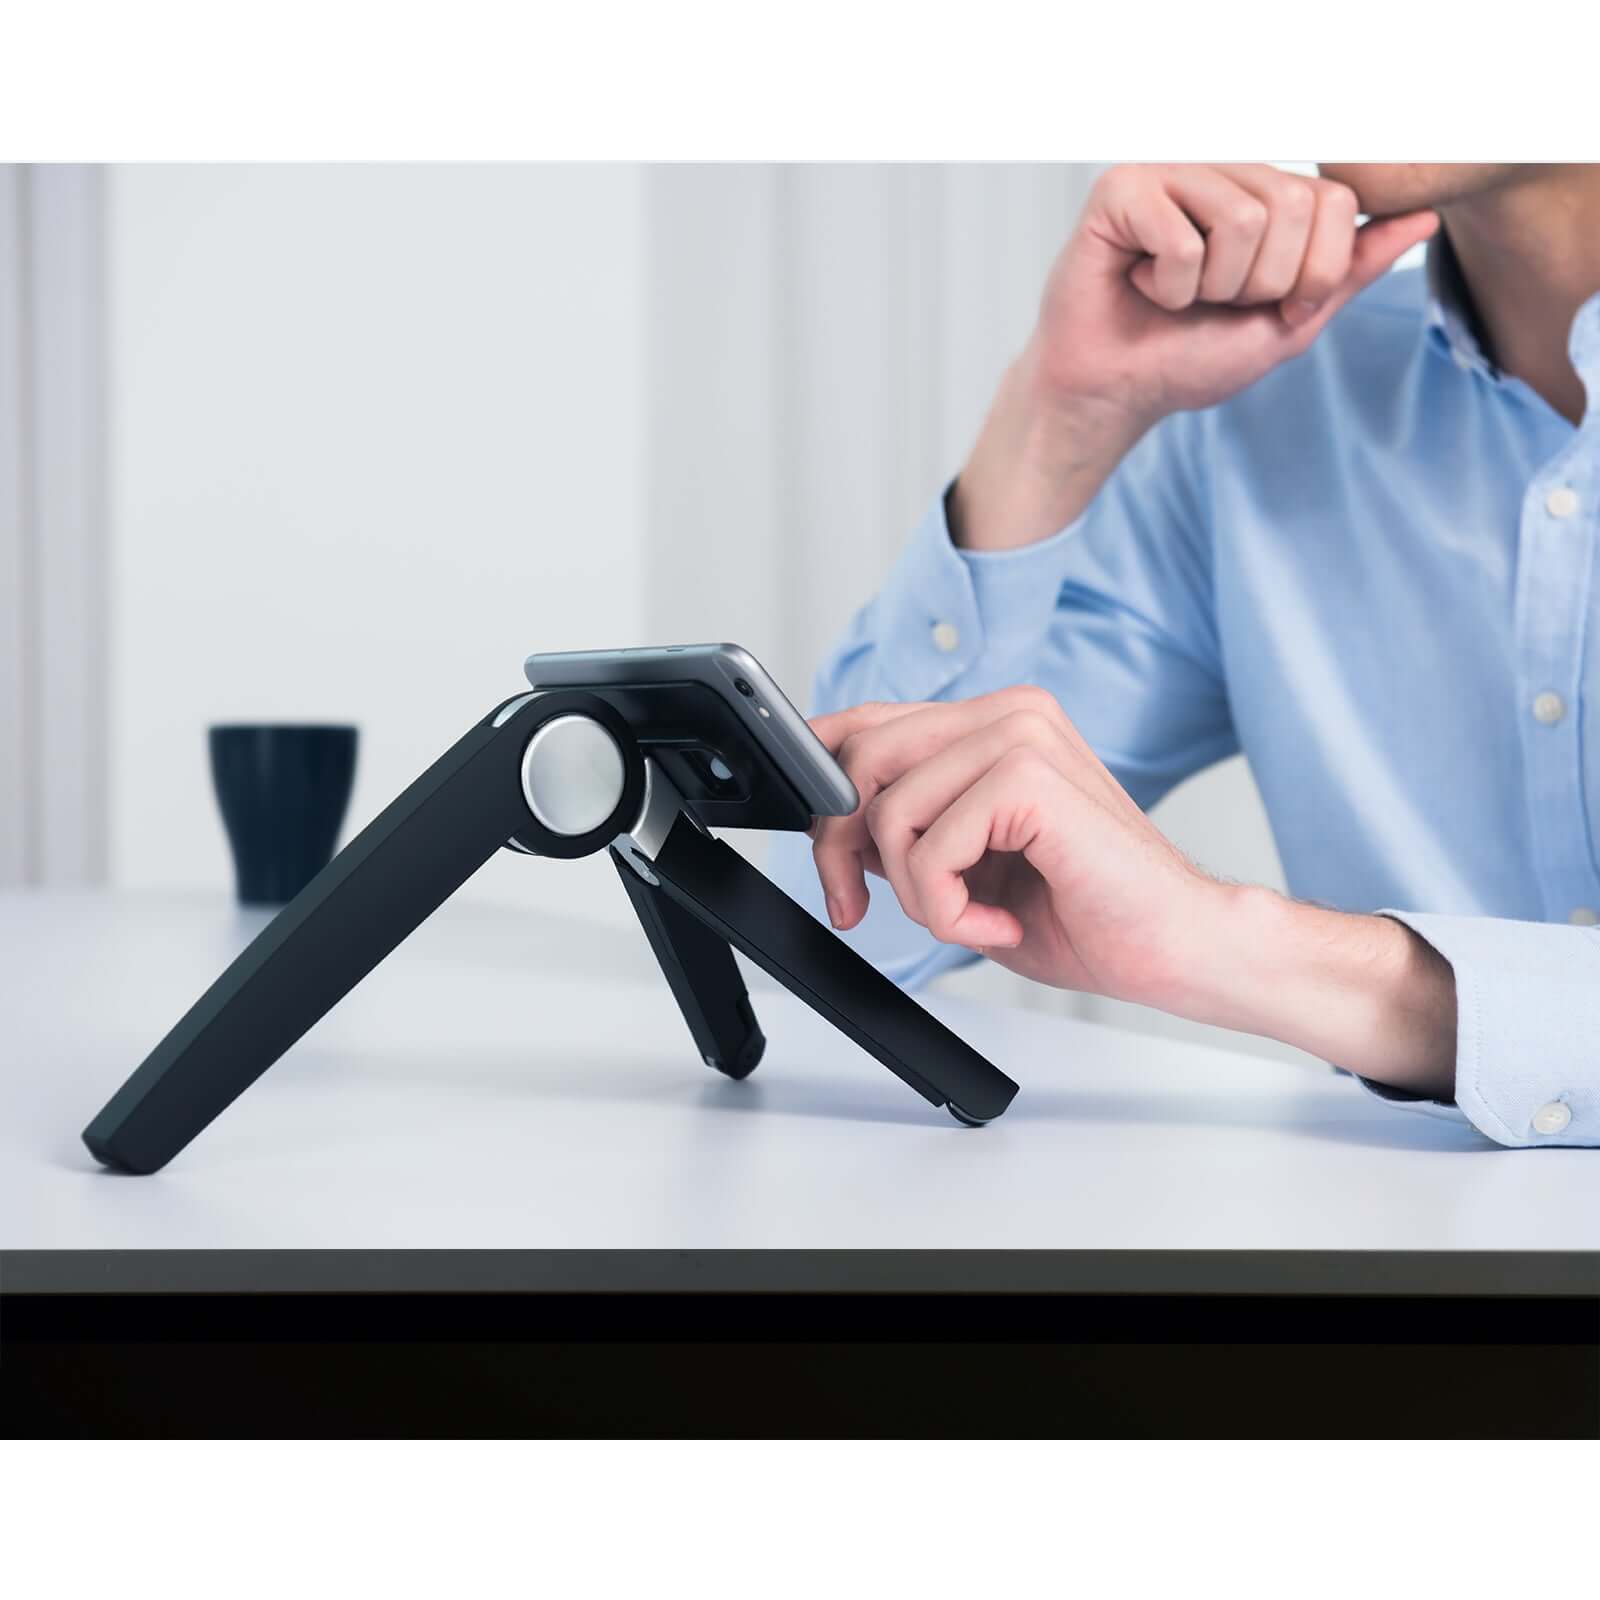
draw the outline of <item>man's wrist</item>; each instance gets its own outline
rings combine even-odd
[[[1196,930],[1194,969],[1179,1000],[1184,1016],[1282,1041],[1361,1075],[1418,1094],[1448,1099],[1453,1093],[1456,1025],[1455,981],[1451,967],[1427,942],[1394,919],[1333,911],[1300,903],[1262,888],[1215,884]]]

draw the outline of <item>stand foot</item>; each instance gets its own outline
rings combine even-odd
[[[965,1126],[976,1128],[986,1126],[991,1119],[970,1116],[953,1102],[947,1102],[946,1109],[955,1120]]]

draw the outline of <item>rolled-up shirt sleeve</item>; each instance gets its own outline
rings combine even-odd
[[[1392,911],[1384,912],[1412,929],[1450,963],[1455,977],[1458,1016],[1455,1095],[1450,1114],[1463,1116],[1497,1144],[1518,1148],[1545,1146],[1600,1147],[1600,929],[1489,918]],[[1384,1100],[1437,1114],[1444,1105],[1362,1079],[1367,1088]]]

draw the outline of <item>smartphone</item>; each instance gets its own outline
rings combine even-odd
[[[645,753],[659,764],[701,821],[710,826],[800,831],[816,816],[850,815],[860,802],[853,784],[755,656],[738,644],[720,643],[529,655],[524,666],[529,683],[539,689],[583,689],[607,701],[625,718]]]

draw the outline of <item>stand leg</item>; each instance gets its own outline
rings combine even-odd
[[[542,854],[575,856],[600,850],[637,812],[643,789],[643,763],[617,713],[591,696],[571,692],[525,697],[520,709],[502,708],[469,731],[354,839],[258,936],[167,1035],[86,1128],[83,1140],[99,1161],[118,1170],[149,1174],[165,1164],[247,1088],[509,839]],[[621,799],[602,826],[582,836],[555,836],[532,819],[519,767],[534,730],[568,712],[607,725],[625,756]]]
[[[1003,1113],[1019,1087],[729,848],[681,815],[649,858],[649,867],[671,899],[784,985],[933,1104],[946,1106],[962,1122],[979,1125]]]
[[[729,944],[659,888],[650,886],[613,851],[612,856],[620,877],[705,1063],[737,1080],[747,1076],[760,1061],[766,1044]]]

